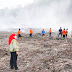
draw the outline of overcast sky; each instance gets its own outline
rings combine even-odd
[[[72,2],[71,2],[72,0],[0,0],[0,25],[1,25],[0,29],[3,28],[17,28],[17,27],[21,28],[25,27],[23,28],[31,28],[29,27],[34,28],[48,28],[46,27],[51,28],[49,27],[56,29],[61,28],[59,27],[65,28],[69,28],[69,30],[72,26]],[[24,6],[27,5],[30,4],[29,6]],[[22,6],[21,8],[19,7]],[[6,8],[8,7],[9,9]],[[6,9],[3,9],[4,8]]]
[[[0,0],[0,9],[8,7],[9,8],[14,8],[18,6],[19,5],[23,6],[27,5],[31,3],[33,3],[34,0]]]

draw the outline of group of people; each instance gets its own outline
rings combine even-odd
[[[60,26],[58,37],[61,35],[62,38],[62,35],[65,40],[65,36],[67,39],[68,29],[64,30],[66,29],[62,30]],[[18,34],[18,38],[21,39],[20,29],[19,28]],[[43,28],[42,32],[42,36],[45,37],[45,30]],[[30,29],[30,36],[31,38],[33,34],[33,30],[31,29]],[[49,36],[51,37],[52,32],[50,27],[49,32]]]
[[[43,28],[42,32],[42,36],[45,37],[45,30]],[[49,30],[49,34],[50,38],[51,36],[52,31],[51,33],[51,27]]]
[[[67,38],[68,33],[68,29],[64,30],[66,29],[62,30],[61,28],[60,26],[58,37],[59,37],[60,34],[62,38],[62,35],[65,40],[65,36]],[[43,28],[42,32],[42,36],[45,36],[45,30]],[[52,32],[50,27],[49,32],[49,36],[51,37]]]
[[[17,70],[18,70],[17,63],[18,50],[19,46],[18,47],[18,43],[16,39],[17,39],[17,37],[20,39],[22,38],[20,37],[22,37],[20,33],[20,29],[19,28],[18,35],[18,36],[15,35],[17,34],[11,34],[9,38],[9,43],[8,41],[9,45],[9,49],[11,54],[10,63],[11,70],[12,69],[16,68],[14,69]],[[60,26],[58,37],[59,37],[60,34],[62,38],[63,35],[63,38],[67,37],[68,31],[68,29],[64,30],[66,29],[62,30]],[[33,31],[34,30],[30,29],[30,37],[32,37]],[[42,33],[43,38],[45,35],[45,30],[43,28]],[[51,27],[49,30],[49,35],[50,37],[52,32],[51,31]]]
[[[22,36],[21,37],[20,30],[19,28],[18,33],[18,39],[20,40]],[[33,31],[34,30],[30,29],[30,33],[29,37],[32,37],[33,33]],[[45,30],[43,28],[42,32],[42,36],[45,36]],[[49,34],[51,37],[51,27],[49,30]]]
[[[67,38],[68,33],[68,29],[64,30],[66,29],[62,30],[61,28],[60,26],[58,38],[60,34],[62,38],[62,35],[65,40],[65,36]]]
[[[16,40],[18,36],[18,38],[20,41],[22,36],[21,35],[20,29],[18,30],[18,34],[17,37],[15,33],[14,33],[9,36],[8,45],[9,43],[9,50],[11,54],[10,61],[10,68],[13,69],[15,68],[15,70],[18,70],[17,63],[17,59],[19,48],[17,40]],[[33,31],[34,30],[30,29],[30,37],[32,37]]]

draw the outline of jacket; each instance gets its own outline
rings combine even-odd
[[[9,45],[9,50],[10,52],[14,52],[19,51],[18,43],[14,38],[11,42],[10,47]]]

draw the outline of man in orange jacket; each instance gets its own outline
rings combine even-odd
[[[49,34],[51,37],[51,27],[49,30]]]
[[[32,37],[33,31],[34,30],[30,29],[30,37]]]
[[[66,32],[65,29],[62,31],[63,38],[65,39]]]
[[[18,38],[21,39],[20,30],[19,28],[18,34]]]

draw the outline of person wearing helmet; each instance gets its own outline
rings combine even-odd
[[[16,40],[17,37],[16,34],[11,34],[9,38],[9,42],[8,40],[9,46],[9,50],[11,55],[10,60],[10,65],[11,69],[14,69],[14,67],[16,71],[17,69],[18,71],[17,62],[18,50],[19,52],[18,48],[19,50],[18,43]]]

